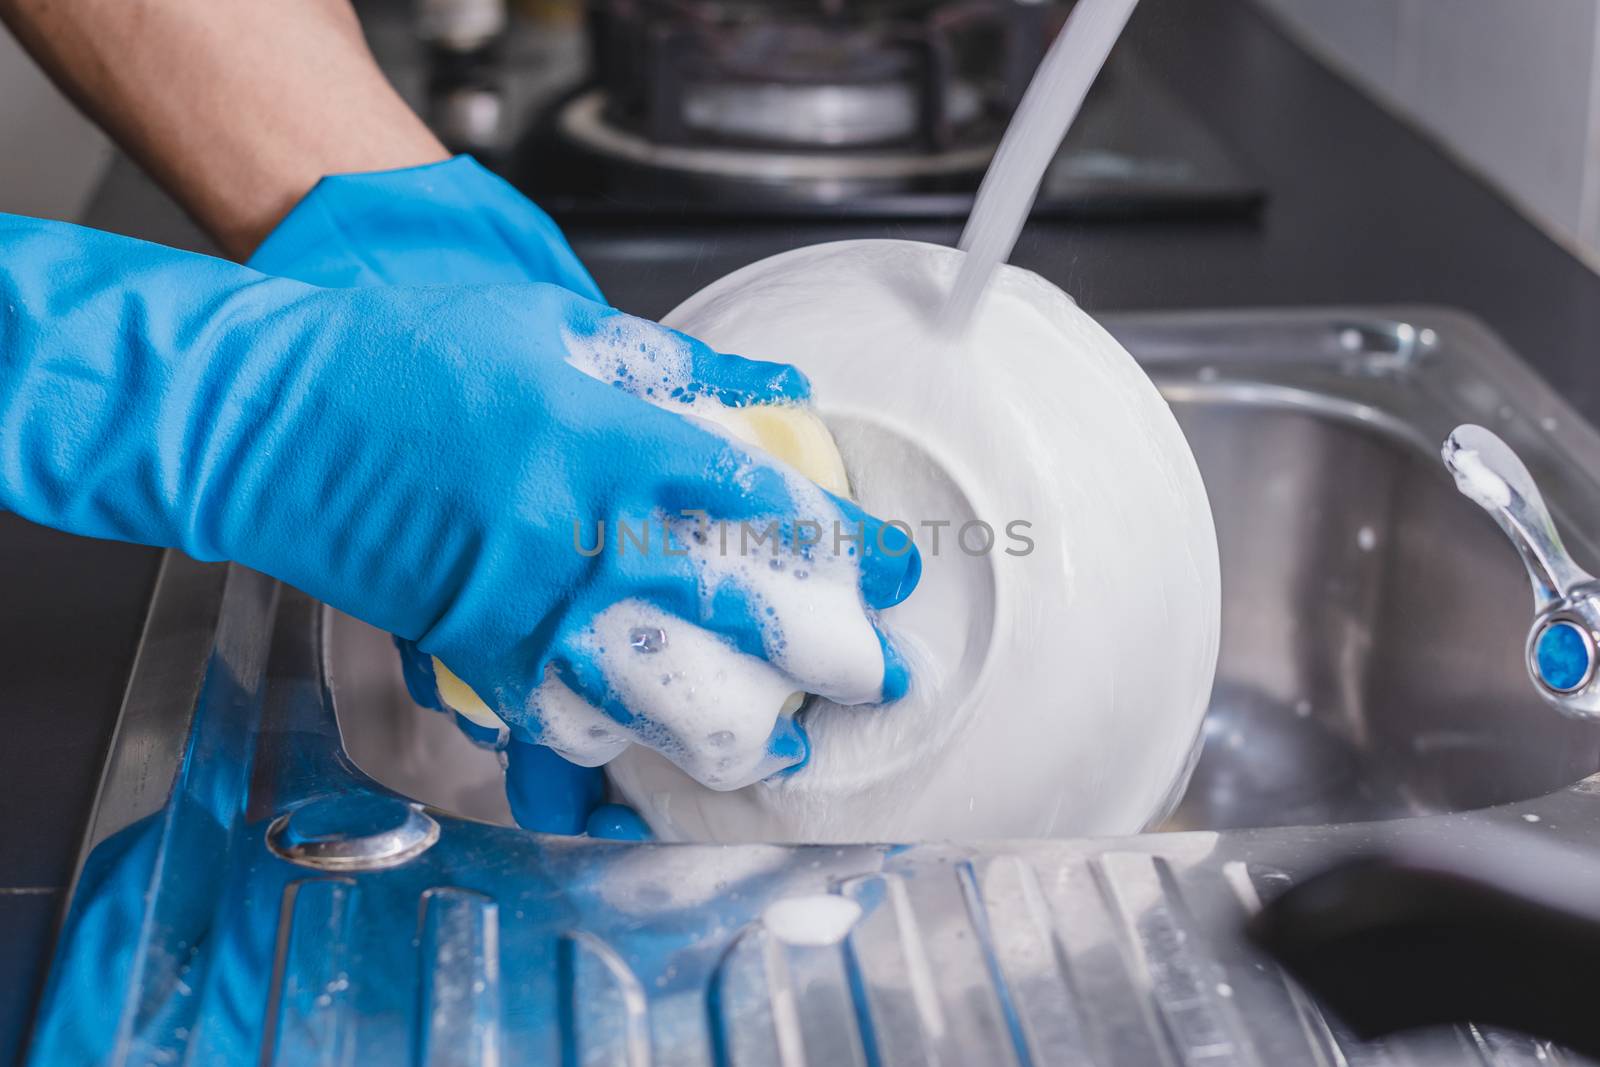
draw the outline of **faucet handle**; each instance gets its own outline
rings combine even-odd
[[[1543,698],[1564,714],[1579,718],[1600,720],[1600,685],[1596,681],[1597,648],[1600,644],[1600,582],[1573,561],[1566,550],[1534,480],[1514,451],[1500,438],[1480,425],[1459,425],[1445,441],[1441,454],[1460,491],[1488,512],[1515,545],[1533,586],[1535,617],[1526,646],[1526,665]]]
[[[1568,555],[1535,482],[1518,456],[1501,438],[1481,426],[1466,424],[1453,430],[1442,448],[1444,462],[1455,478],[1459,490],[1490,513],[1518,549],[1533,585],[1536,610],[1544,611],[1570,594],[1579,586],[1596,581]]]

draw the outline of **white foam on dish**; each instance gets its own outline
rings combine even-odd
[[[800,249],[754,264],[710,286],[664,320],[720,350],[794,363],[811,377],[818,407],[839,440],[857,497],[870,512],[913,524],[925,568],[918,591],[881,618],[911,663],[911,693],[881,708],[824,705],[803,715],[813,746],[812,760],[799,771],[731,792],[706,790],[651,753],[634,746],[607,766],[612,783],[665,840],[843,842],[1134,833],[1161,811],[1190,762],[1216,662],[1221,605],[1215,536],[1203,485],[1181,432],[1157,390],[1120,345],[1061,291],[1030,272],[1002,266],[963,338],[931,329],[961,260],[954,249],[908,242],[860,241]],[[1001,546],[982,557],[951,550],[949,538],[974,518],[990,522]],[[1032,552],[1007,556],[1006,524],[1027,521]],[[932,553],[924,520],[949,521],[942,552]]]

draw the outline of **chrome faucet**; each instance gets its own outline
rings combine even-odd
[[[1596,679],[1597,649],[1600,645],[1600,581],[1576,564],[1567,553],[1535,482],[1520,459],[1502,439],[1482,427],[1469,424],[1457,427],[1445,441],[1442,451],[1444,463],[1454,476],[1459,490],[1486,510],[1515,545],[1533,586],[1535,615],[1526,644],[1525,663],[1542,698],[1566,716],[1600,721],[1600,679]]]

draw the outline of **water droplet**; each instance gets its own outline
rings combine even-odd
[[[1372,527],[1364,525],[1357,531],[1357,545],[1363,551],[1371,552],[1377,545],[1377,534]]]
[[[735,739],[735,735],[732,731],[726,730],[720,730],[712,733],[707,736],[707,743],[712,746],[720,748],[725,747],[732,743]]]
[[[802,568],[796,568],[793,572],[793,577],[802,580],[809,577],[809,570]]]
[[[629,633],[629,643],[633,649],[642,653],[657,653],[667,644],[667,635],[663,629],[656,627],[635,627]]]
[[[670,684],[673,676],[669,674],[665,674],[661,676],[660,683],[661,685],[666,686]]]
[[[1524,813],[1521,817],[1525,822],[1532,823],[1537,823],[1541,821],[1541,819],[1539,815],[1532,813]]]
[[[780,571],[784,569],[784,562],[780,559],[775,557],[769,560],[768,564],[770,569],[774,571]]]
[[[611,738],[612,734],[606,727],[596,724],[589,727],[587,732],[589,737],[596,740],[607,740]]]

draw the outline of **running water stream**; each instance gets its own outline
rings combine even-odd
[[[1042,61],[1005,132],[981,184],[958,246],[966,254],[942,313],[944,328],[963,330],[996,269],[1009,258],[1050,163],[1133,10],[1138,0],[1078,0],[1063,28]]]

